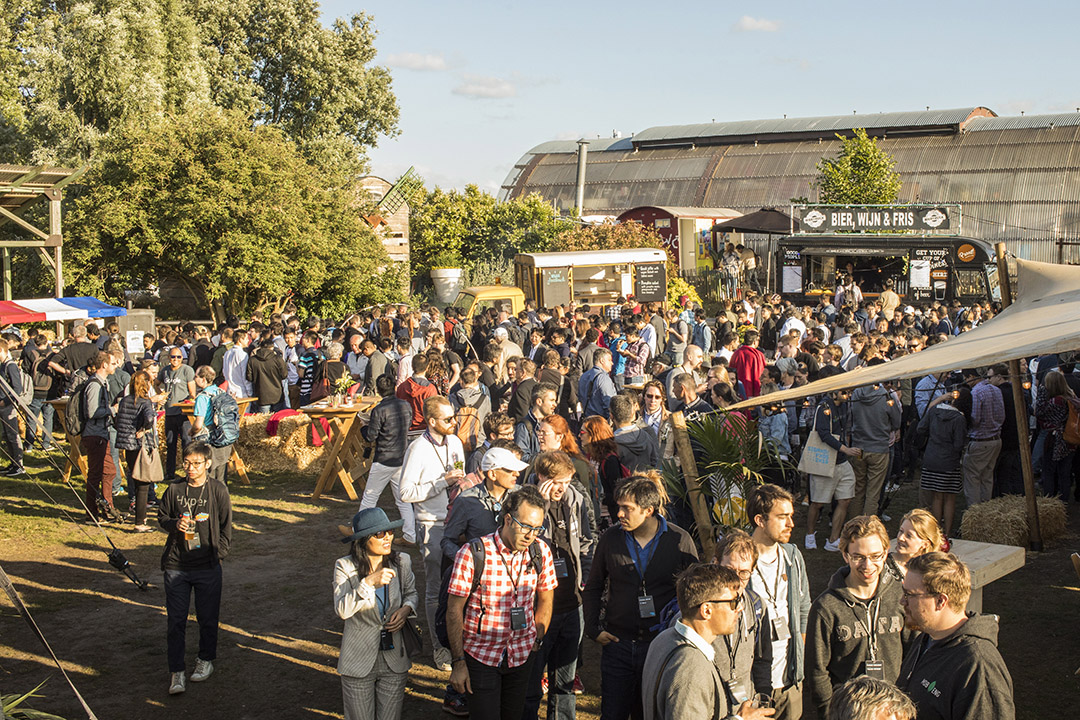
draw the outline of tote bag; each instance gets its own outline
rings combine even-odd
[[[149,446],[143,446],[136,459],[132,472],[132,479],[141,483],[159,483],[163,481],[164,475],[159,449],[156,444]]]
[[[836,455],[837,451],[822,441],[815,429],[811,431],[799,461],[798,470],[809,474],[830,477],[832,476],[836,465]]]

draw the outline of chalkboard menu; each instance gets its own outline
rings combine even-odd
[[[645,263],[635,265],[635,298],[640,302],[662,302],[666,300],[666,271],[664,263]]]
[[[569,304],[571,297],[571,289],[569,267],[554,267],[541,269],[542,280],[541,284],[542,302],[544,306],[549,307]]]

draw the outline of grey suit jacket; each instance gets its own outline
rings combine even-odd
[[[346,676],[363,677],[371,672],[380,646],[380,631],[386,620],[379,615],[374,588],[365,581],[351,557],[346,555],[336,561],[333,584],[335,612],[345,621],[338,666],[339,673]],[[404,604],[412,608],[412,615],[416,614],[418,598],[409,555],[399,552],[400,564],[397,577],[387,585],[388,591],[386,618]],[[411,661],[405,652],[404,641],[400,630],[393,634],[394,650],[383,651],[383,657],[391,671],[403,673],[410,669]]]

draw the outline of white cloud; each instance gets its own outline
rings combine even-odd
[[[398,68],[420,71],[442,71],[447,69],[447,62],[441,54],[428,54],[407,52],[389,55],[386,61],[388,65]]]
[[[733,29],[739,32],[775,32],[779,30],[779,22],[762,18],[755,18],[748,16],[742,16],[735,24]]]
[[[518,94],[515,85],[509,81],[496,77],[465,74],[461,84],[451,90],[453,94],[469,97],[485,99],[498,99],[512,97]]]

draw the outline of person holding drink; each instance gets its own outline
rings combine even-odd
[[[167,653],[170,675],[169,694],[186,692],[185,659],[185,633],[192,590],[195,597],[196,615],[200,632],[198,659],[190,679],[194,682],[204,681],[213,673],[216,658],[218,625],[222,585],[221,561],[229,554],[231,539],[231,501],[227,487],[222,483],[208,483],[211,450],[205,442],[191,442],[183,451],[183,466],[187,480],[170,484],[159,504],[158,523],[168,534],[161,562],[163,572],[168,629],[167,634]]]
[[[434,667],[449,673],[451,667],[449,650],[440,644],[435,631],[435,612],[438,605],[441,578],[442,552],[441,546],[448,503],[447,488],[456,485],[464,478],[464,450],[460,439],[454,434],[457,422],[453,408],[448,399],[442,396],[432,396],[423,402],[423,414],[428,429],[408,447],[405,454],[399,486],[401,501],[413,503],[416,527],[416,541],[420,547],[425,569],[425,606],[428,626],[432,640]]]
[[[410,556],[392,550],[394,530],[402,527],[403,520],[390,522],[381,508],[367,508],[355,514],[344,542],[352,544],[349,554],[337,560],[334,571],[333,592],[335,613],[345,621],[338,666],[341,677],[345,720],[396,720],[401,717],[404,689],[411,664],[401,631],[408,617],[416,612],[418,600]]]

